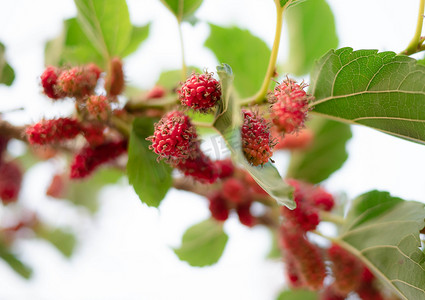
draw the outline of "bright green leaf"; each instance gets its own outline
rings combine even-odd
[[[402,299],[425,299],[425,255],[420,249],[421,244],[419,235],[419,231],[425,226],[425,204],[412,201],[404,201],[398,198],[391,197],[387,192],[372,191],[357,198],[347,216],[347,223],[342,234],[336,241],[347,250],[361,259],[374,273],[380,279]]]
[[[82,29],[93,45],[107,62],[111,56],[120,56],[128,46],[131,38],[132,26],[130,22],[128,7],[125,0],[74,0],[78,10],[78,14],[77,18]]]
[[[238,102],[233,93],[233,75],[232,70],[229,65],[217,66],[217,72],[220,78],[222,90],[222,97],[216,112],[216,118],[213,125],[220,133],[225,140],[228,147],[232,153],[232,158],[236,164],[241,164],[247,170],[255,181],[271,196],[281,205],[284,205],[291,209],[295,208],[295,203],[292,198],[293,189],[283,180],[274,166],[269,162],[261,166],[252,166],[244,157],[241,147],[241,142],[240,129],[242,122],[241,112]]]
[[[318,61],[312,74],[310,91],[316,98],[313,104],[315,112],[327,117],[355,124],[361,124],[381,131],[390,134],[420,143],[425,143],[425,89],[423,83],[425,79],[425,66],[417,65],[415,60],[406,56],[397,56],[392,52],[383,52],[379,53],[375,50],[364,50],[354,51],[350,48],[343,48],[338,50],[331,50]]]
[[[332,12],[325,0],[311,0],[309,1],[304,1],[295,5],[288,10],[285,17],[288,26],[289,40],[289,55],[285,67],[285,71],[299,76],[308,73],[312,68],[314,61],[318,59],[330,49],[338,47],[338,40],[334,17]]]
[[[278,296],[276,300],[317,300],[318,298],[318,294],[314,292],[305,290],[290,290],[282,292],[279,296]]]
[[[160,203],[165,196],[172,183],[171,170],[163,161],[158,162],[158,157],[153,151],[149,149],[150,142],[145,139],[153,134],[154,124],[153,120],[146,118],[136,118],[133,123],[132,131],[130,137],[128,155],[127,172],[130,183],[139,197],[141,201],[149,206],[158,207]]]
[[[200,6],[201,5],[203,1],[201,0],[161,0],[162,3],[175,15],[179,22],[183,20],[189,19],[190,21],[190,18]]]
[[[1,244],[0,245],[0,258],[4,261],[17,273],[21,276],[26,279],[30,278],[32,274],[32,270],[29,266],[25,265],[22,261],[18,259],[16,255],[11,252],[7,249],[5,245]]]
[[[7,63],[5,55],[5,47],[1,42],[0,44],[0,84],[4,84],[8,86],[11,86],[15,78],[15,73],[12,67]]]
[[[165,88],[170,91],[174,91],[177,87],[178,88],[182,80],[182,71],[180,70],[168,70],[161,73],[159,78],[156,84]],[[187,76],[189,76],[192,72],[201,73],[201,69],[192,66],[188,66],[187,69]]]
[[[222,224],[212,219],[208,219],[187,229],[183,236],[180,248],[174,249],[174,251],[180,260],[188,262],[192,266],[202,267],[211,265],[216,263],[221,257],[229,237],[223,230]]]
[[[314,117],[312,121],[308,123],[308,128],[312,129],[314,134],[314,138],[311,146],[304,150],[293,151],[291,157],[290,165],[286,177],[298,179],[315,184],[324,180],[341,167],[348,157],[346,150],[346,143],[351,137],[351,131],[348,125],[318,117]]]
[[[63,197],[67,199],[76,205],[85,207],[92,213],[96,212],[99,206],[98,195],[100,191],[105,185],[117,183],[118,180],[123,177],[123,173],[119,170],[113,169],[99,169],[90,177],[86,179],[82,180],[72,180],[67,188],[67,193],[65,197]]]
[[[66,230],[58,228],[53,229],[45,227],[41,227],[37,232],[37,236],[44,239],[49,242],[59,250],[64,256],[69,257],[71,256],[74,250],[76,243],[76,238],[74,234]]]
[[[131,54],[136,51],[139,47],[147,38],[149,34],[150,28],[150,24],[148,24],[144,26],[133,26],[131,34],[129,43],[125,49],[122,54],[122,57],[125,57]]]
[[[271,51],[265,42],[259,38],[253,35],[247,30],[243,30],[237,27],[224,28],[211,24],[211,30],[210,35],[206,41],[205,46],[212,50],[220,63],[225,63],[231,65],[235,76],[234,84],[238,94],[242,97],[247,97],[253,95],[260,89],[263,79],[266,72]]]

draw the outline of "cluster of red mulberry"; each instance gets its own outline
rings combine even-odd
[[[315,230],[320,221],[320,211],[331,211],[334,205],[333,196],[320,187],[294,180],[288,180],[289,184],[295,188],[294,199],[298,207],[292,211],[283,206],[281,212],[283,219],[279,232],[279,243],[285,263],[288,282],[291,287],[319,291],[322,300],[342,300],[355,293],[363,300],[377,300],[384,299],[379,290],[374,276],[366,266],[357,258],[337,244],[332,244],[329,248],[324,249],[313,243],[308,239],[307,232]],[[326,265],[331,265],[330,271],[326,269]],[[325,277],[329,277],[329,281],[325,281]]]
[[[102,72],[99,67],[93,64],[69,68],[48,67],[41,76],[41,83],[44,93],[53,100],[68,99],[75,101],[78,117],[63,117],[41,121],[26,128],[27,138],[30,144],[42,146],[57,145],[76,138],[80,135],[84,137],[86,143],[74,156],[70,169],[70,178],[75,179],[83,178],[90,175],[99,165],[115,159],[126,151],[128,142],[118,134],[112,134],[105,124],[116,111],[112,108],[117,99],[116,97],[124,90],[124,78],[122,62],[117,57],[110,61],[109,72],[105,78],[104,87],[107,95],[99,95],[94,92]]]

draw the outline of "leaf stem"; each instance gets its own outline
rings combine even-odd
[[[193,121],[191,121],[192,124],[197,127],[208,128],[213,128],[213,124],[212,123],[208,123]]]
[[[131,130],[131,126],[126,122],[120,118],[116,116],[111,116],[110,120],[114,127],[122,134],[126,137],[129,137],[130,135]]]
[[[422,29],[424,18],[424,16],[425,0],[420,0],[418,13],[416,29],[415,33],[411,41],[407,47],[402,53],[402,54],[409,55],[416,53],[423,50],[421,46],[424,40],[422,39],[421,38]]]
[[[181,79],[183,83],[186,79],[187,73],[187,67],[185,59],[185,55],[183,38],[182,29],[182,24],[180,20],[178,20],[178,26],[180,42],[182,59],[182,68]]]
[[[324,234],[319,231],[315,230],[311,231],[311,232],[328,240],[332,242],[333,243],[337,243],[339,240],[335,238],[328,236]]]
[[[275,0],[276,12],[276,25],[274,41],[268,66],[262,85],[259,91],[253,96],[248,98],[241,101],[241,105],[255,104],[259,104],[265,101],[265,99],[269,86],[271,78],[274,77],[276,64],[279,48],[282,30],[283,16],[284,11],[293,0],[288,1],[285,6],[281,7],[279,0]]]
[[[334,223],[338,225],[343,225],[345,222],[344,218],[340,216],[324,211],[320,211],[320,218],[321,220],[330,222]]]

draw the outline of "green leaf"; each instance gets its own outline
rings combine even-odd
[[[280,0],[280,6],[283,7],[284,7],[289,0]]]
[[[425,94],[423,84],[425,80],[425,66],[417,65],[415,60],[406,56],[398,56],[392,52],[383,52],[379,53],[375,50],[364,50],[354,51],[350,48],[343,48],[338,50],[332,50],[320,59],[316,65],[311,77],[312,81],[310,91],[316,98],[313,103],[315,112],[327,117],[354,124],[361,124],[392,135],[420,143],[425,143]]]
[[[348,125],[318,117],[314,117],[307,127],[312,129],[314,135],[314,139],[311,146],[304,150],[292,151],[291,159],[287,174],[287,178],[293,178],[298,179],[315,184],[327,179],[330,175],[341,167],[348,157],[346,150],[346,143],[352,136],[350,128]]]
[[[203,1],[201,0],[161,0],[161,1],[176,17],[179,22],[183,20],[190,20],[190,18],[201,5]]]
[[[4,84],[8,86],[11,86],[15,78],[15,73],[12,67],[7,63],[5,55],[5,50],[6,50],[5,46],[1,43],[0,44],[0,84]]]
[[[174,91],[177,87],[178,88],[181,82],[182,76],[182,72],[179,68],[178,70],[168,70],[161,73],[159,78],[156,84],[165,88],[170,91]],[[189,76],[192,72],[201,73],[201,69],[192,66],[188,66],[187,69],[187,76]]]
[[[337,241],[346,249],[358,257],[390,288],[402,299],[425,299],[425,255],[420,249],[421,244],[419,235],[419,231],[425,226],[425,204],[412,201],[405,201],[401,199],[392,197],[386,192],[373,191],[360,196],[355,200],[346,220],[347,224],[342,234]]]
[[[29,266],[25,265],[22,261],[18,259],[16,255],[11,252],[7,249],[5,245],[1,244],[0,245],[0,258],[4,260],[13,270],[21,276],[26,279],[30,278],[32,274],[32,270]]]
[[[232,153],[232,158],[235,163],[240,164],[247,170],[255,181],[272,197],[281,205],[284,205],[291,209],[296,207],[295,203],[292,198],[293,188],[285,183],[274,166],[269,162],[261,166],[252,166],[245,158],[242,151],[241,144],[240,128],[242,123],[241,111],[237,100],[233,94],[233,75],[232,70],[229,65],[217,66],[217,72],[220,78],[222,90],[222,97],[216,113],[216,118],[213,125],[225,140],[228,147]]]
[[[93,45],[107,62],[111,56],[120,56],[127,47],[130,41],[132,30],[132,26],[130,22],[128,7],[125,0],[74,0],[77,7],[78,13],[77,18],[81,28]]]
[[[45,227],[43,226],[37,230],[37,236],[44,239],[49,242],[59,250],[64,256],[69,257],[71,256],[74,250],[76,243],[76,238],[74,234],[69,231],[63,229],[57,228],[54,229]]]
[[[338,40],[334,17],[332,12],[325,0],[315,0],[313,1],[305,1],[288,9],[285,18],[288,26],[289,42],[289,55],[285,67],[285,71],[299,76],[308,73],[313,66],[315,60],[319,59],[323,55],[330,49],[338,47]]]
[[[122,178],[123,174],[120,170],[114,169],[100,169],[92,176],[83,180],[72,180],[67,188],[67,194],[64,198],[69,200],[76,205],[86,207],[91,213],[95,213],[98,209],[99,205],[98,199],[98,195],[100,191],[105,185],[117,183],[120,178]]]
[[[278,296],[276,300],[316,300],[319,298],[318,297],[317,293],[311,291],[303,290],[289,290],[283,292]]]
[[[220,258],[228,240],[228,236],[223,230],[222,224],[212,219],[208,219],[187,229],[183,236],[180,248],[174,249],[175,254],[179,257],[180,260],[188,262],[192,266],[202,267],[215,264]]]
[[[256,93],[260,88],[265,74],[267,70],[268,62],[271,52],[269,48],[265,42],[259,38],[253,35],[247,30],[243,30],[237,27],[225,28],[210,24],[211,30],[210,35],[206,41],[205,46],[212,50],[220,63],[225,63],[231,65],[234,73],[236,74],[234,82],[235,87],[240,97],[247,97]]]
[[[125,49],[122,54],[122,57],[125,57],[131,54],[137,50],[142,43],[146,40],[149,35],[150,27],[150,23],[144,26],[133,26],[129,43]]]
[[[105,67],[104,61],[100,53],[94,47],[81,28],[76,18],[71,18],[64,21],[62,33],[54,39],[46,43],[45,50],[45,65],[52,65],[56,66],[85,64],[91,62],[98,64],[100,66]]]
[[[154,124],[153,120],[146,118],[136,118],[133,123],[129,144],[127,170],[129,181],[142,202],[149,206],[158,207],[163,198],[164,198],[172,183],[171,170],[163,161],[158,162],[158,157],[153,151],[149,149],[150,142],[145,139],[153,134]]]

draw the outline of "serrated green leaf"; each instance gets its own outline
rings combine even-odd
[[[64,256],[69,257],[71,256],[73,252],[76,245],[76,238],[74,234],[67,230],[62,229],[58,228],[53,228],[41,227],[37,232],[37,236],[49,242],[59,250]]]
[[[91,213],[95,213],[98,209],[99,206],[98,195],[101,189],[105,186],[109,184],[113,184],[117,183],[119,179],[123,177],[123,173],[119,170],[113,169],[100,169],[94,173],[93,176],[83,180],[74,180],[70,182],[67,188],[67,193],[65,198],[72,202],[73,204],[87,208]]]
[[[223,230],[222,224],[211,219],[208,219],[187,229],[183,236],[181,246],[173,250],[180,260],[188,262],[192,266],[202,267],[215,264],[220,258],[228,240],[228,236]]]
[[[284,291],[278,296],[276,300],[317,300],[318,298],[318,294],[314,292],[305,290],[287,290],[289,291]]]
[[[201,5],[203,1],[204,0],[161,0],[162,3],[175,15],[179,22],[183,21],[184,20],[191,20],[190,18]]]
[[[253,95],[260,89],[264,76],[266,72],[271,51],[265,42],[259,38],[251,34],[248,30],[244,30],[237,27],[232,27],[226,28],[210,24],[211,30],[210,35],[206,41],[205,46],[213,51],[220,63],[225,63],[231,65],[235,75],[234,85],[240,97],[247,97]]]
[[[233,93],[233,72],[229,65],[224,64],[217,67],[217,72],[220,78],[222,90],[222,97],[216,112],[216,117],[213,125],[223,137],[232,154],[232,158],[235,163],[240,164],[247,170],[255,181],[272,197],[281,205],[284,205],[291,209],[296,207],[295,203],[292,198],[293,188],[285,183],[274,166],[269,162],[261,166],[253,166],[246,160],[242,150],[240,130],[242,121],[241,111],[238,102]]]
[[[109,61],[110,57],[115,56],[120,56],[127,47],[130,41],[132,28],[130,21],[128,8],[125,0],[74,0],[77,7],[78,13],[77,18],[82,30],[100,54],[101,54],[105,61]]]
[[[387,192],[372,191],[361,196],[355,200],[346,220],[348,224],[342,234],[337,240],[343,247],[361,259],[374,273],[388,287],[402,299],[425,299],[425,255],[420,249],[421,244],[419,235],[419,231],[425,226],[425,204],[412,201],[404,201],[398,198],[391,197]]]
[[[289,55],[285,67],[285,71],[300,76],[309,72],[313,66],[315,60],[319,59],[323,55],[330,49],[338,47],[338,40],[334,17],[332,12],[325,0],[314,0],[312,1],[305,1],[288,9],[285,18],[288,26],[289,42]]]
[[[122,54],[122,57],[125,57],[131,54],[137,50],[142,43],[146,40],[149,35],[150,29],[150,23],[144,26],[133,26],[131,33],[130,39],[129,43],[125,49]]]
[[[0,44],[0,84],[4,84],[8,86],[11,86],[15,78],[15,73],[12,67],[7,63],[5,55],[5,50],[6,50],[5,46],[1,43]]]
[[[332,50],[320,59],[316,65],[311,77],[312,82],[310,91],[316,98],[312,104],[315,112],[327,117],[354,124],[361,124],[392,135],[420,143],[425,143],[425,95],[423,82],[425,82],[425,66],[415,64],[416,60],[406,56],[398,56],[393,52],[379,52],[375,50],[364,50],[354,51],[350,48],[344,48],[337,50]]]
[[[341,167],[348,157],[346,150],[346,143],[352,136],[350,128],[348,125],[318,117],[314,117],[307,126],[314,132],[314,138],[312,144],[306,150],[297,150],[292,152],[291,159],[287,174],[287,178],[293,178],[316,184],[328,178],[330,175]]]
[[[9,251],[9,250],[5,245],[1,244],[0,245],[0,258],[6,262],[13,270],[21,276],[26,279],[30,278],[32,274],[32,269],[21,261],[22,260],[18,259],[16,255]]]
[[[150,142],[145,139],[153,134],[154,124],[153,119],[143,118],[136,118],[133,122],[132,130],[130,136],[128,155],[127,171],[129,182],[133,187],[142,202],[149,206],[158,207],[160,203],[165,196],[172,184],[171,169],[162,161],[158,162],[158,157],[153,151],[149,149]]]

